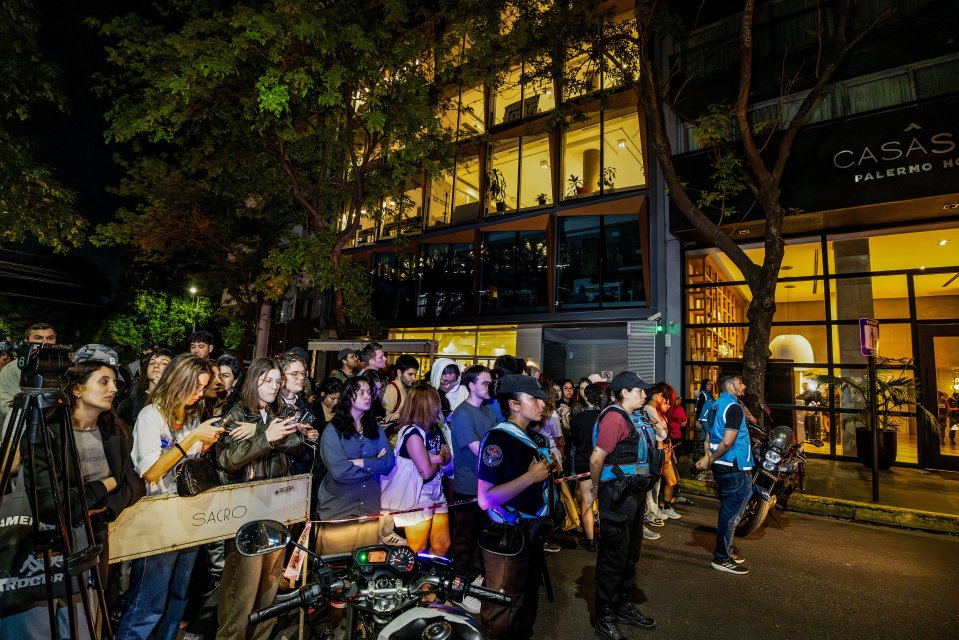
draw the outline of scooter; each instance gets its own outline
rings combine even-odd
[[[772,425],[766,427],[747,419],[747,424],[756,436],[753,443],[754,466],[752,473],[753,491],[736,528],[735,536],[746,536],[759,529],[777,504],[784,505],[794,491],[803,489],[806,463],[804,446],[807,442],[819,447],[823,446],[821,439],[794,443],[794,432],[790,427]],[[760,405],[768,421],[772,421],[772,413],[766,405]]]
[[[293,540],[288,529],[277,521],[261,520],[244,524],[235,535],[238,553],[247,556],[263,555],[282,549],[291,543],[312,557],[309,584],[291,593],[278,596],[275,604],[250,614],[249,622],[254,625],[298,608],[321,608],[334,600],[346,606],[346,628],[344,640],[360,638],[383,640],[486,640],[485,630],[474,618],[456,605],[466,596],[505,606],[510,606],[511,598],[500,592],[471,584],[464,578],[454,574],[450,561],[445,558],[415,553],[410,548],[379,545],[358,548],[351,554],[319,556]],[[427,596],[433,596],[433,602],[427,602]]]

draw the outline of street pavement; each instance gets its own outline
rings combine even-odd
[[[679,506],[683,517],[654,530],[663,535],[656,541],[644,541],[638,568],[638,588],[634,598],[645,615],[655,618],[657,629],[650,632],[624,626],[621,631],[629,638],[720,639],[787,638],[898,639],[959,637],[959,537],[901,530],[793,513],[776,512],[783,529],[769,520],[764,528],[735,544],[751,572],[744,577],[714,571],[709,565],[714,544],[718,501],[695,496],[695,506]],[[536,638],[563,640],[592,639],[595,556],[580,548],[547,555],[556,601],[550,604],[542,593],[536,628]]]

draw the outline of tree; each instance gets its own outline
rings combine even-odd
[[[75,210],[75,194],[60,184],[49,167],[36,160],[35,133],[37,110],[44,108],[65,109],[65,103],[57,88],[57,69],[42,57],[37,40],[38,23],[35,18],[33,3],[28,0],[8,0],[0,10],[0,229],[0,238],[7,243],[23,242],[31,237],[60,253],[82,242],[85,223]]]
[[[733,108],[714,105],[704,113],[684,117],[697,123],[701,141],[713,150],[715,185],[697,197],[676,168],[666,120],[669,109],[682,119],[685,114],[674,106],[684,87],[675,82],[676,67],[663,71],[656,54],[668,39],[678,35],[678,21],[670,12],[674,4],[665,0],[637,1],[634,15],[626,21],[588,0],[568,0],[556,4],[531,0],[521,13],[529,23],[523,31],[534,36],[517,45],[520,54],[530,62],[530,75],[550,74],[576,89],[587,74],[556,64],[536,64],[540,51],[551,49],[565,60],[582,59],[605,76],[607,87],[628,87],[636,93],[640,116],[647,126],[650,142],[673,203],[701,235],[724,252],[742,273],[753,296],[747,310],[749,329],[743,352],[743,373],[746,386],[760,398],[765,397],[765,374],[772,323],[776,308],[775,291],[784,255],[783,223],[791,208],[782,199],[781,186],[793,145],[849,51],[867,35],[894,15],[895,1],[869,18],[855,15],[855,0],[840,0],[835,4],[834,29],[830,34],[823,19],[817,26],[818,53],[810,63],[788,74],[784,63],[780,80],[783,98],[801,81],[809,90],[791,116],[782,108],[775,123],[752,123],[749,113],[755,55],[753,35],[757,0],[744,0],[739,31],[739,79]],[[764,215],[763,243],[765,248],[762,264],[756,264],[721,228],[739,192],[746,191]],[[740,140],[734,140],[728,122],[731,114]],[[545,34],[561,34],[559,47]],[[820,13],[831,9],[816,2]]]
[[[119,81],[107,84],[116,97],[107,137],[115,141],[138,143],[140,152],[154,154],[156,148],[190,157],[191,175],[215,176],[229,200],[275,203],[264,208],[260,223],[299,229],[271,252],[259,274],[258,289],[274,300],[296,284],[333,292],[335,325],[342,335],[349,324],[370,325],[368,275],[343,254],[365,216],[382,217],[385,202],[452,165],[454,137],[435,115],[450,102],[444,88],[462,79],[462,68],[441,64],[462,39],[468,14],[468,28],[498,34],[497,3],[400,0],[360,3],[349,0],[275,0],[271,2],[173,2],[170,10],[151,17],[130,14],[102,25],[102,32],[117,43],[107,50],[111,61],[122,71]],[[221,181],[236,171],[255,182],[255,189],[243,180]],[[221,211],[213,220],[213,232],[231,214]],[[120,219],[127,229],[135,221]]]
[[[96,337],[101,342],[121,344],[138,353],[140,345],[149,339],[167,347],[172,347],[183,342],[189,334],[194,322],[200,327],[212,317],[212,305],[208,298],[200,297],[195,300],[188,297],[179,297],[154,291],[140,291],[129,305],[106,321]]]

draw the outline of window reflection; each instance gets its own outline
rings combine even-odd
[[[630,215],[612,216],[582,216],[561,218],[559,224],[557,278],[557,306],[564,309],[625,306],[644,304],[645,295],[638,216]]]
[[[434,318],[460,316],[472,313],[473,286],[473,244],[427,244],[423,246],[420,261],[420,273],[416,312],[417,317]]]
[[[372,264],[371,286],[372,290],[371,303],[373,313],[378,317],[408,318],[412,316],[414,292],[413,261],[409,258],[399,259],[395,253],[373,253]]]
[[[546,311],[548,306],[546,235],[545,231],[509,231],[484,234],[481,258],[482,264],[480,298],[481,313],[488,314],[515,312]]]

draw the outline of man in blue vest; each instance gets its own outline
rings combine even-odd
[[[697,469],[703,470],[711,466],[716,485],[717,496],[720,501],[715,550],[711,566],[716,570],[743,576],[749,572],[742,564],[745,559],[733,553],[733,540],[735,530],[752,490],[751,472],[753,461],[744,406],[739,402],[746,389],[740,375],[725,374],[718,379],[719,396],[710,410],[708,419],[709,437],[709,451],[696,464]]]

